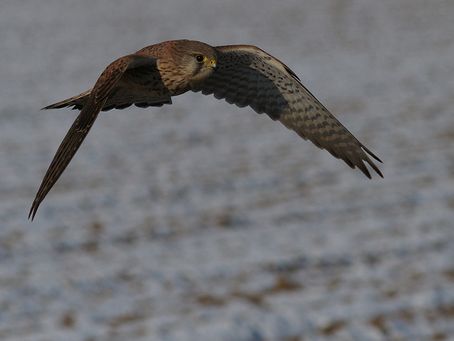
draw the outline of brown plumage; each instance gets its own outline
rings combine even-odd
[[[213,47],[201,42],[185,40],[175,40],[149,46],[142,49],[133,54],[122,57],[110,64],[99,77],[93,88],[76,96],[48,106],[43,109],[51,109],[71,106],[81,111],[59,147],[46,173],[30,209],[29,218],[33,219],[40,204],[69,163],[92,126],[100,111],[125,108],[133,104],[139,107],[158,106],[171,103],[171,96],[175,96],[191,90],[214,95],[240,107],[249,106],[258,113],[266,113],[274,120],[278,120],[303,138],[311,141],[317,146],[328,151],[334,156],[343,160],[352,168],[358,167],[367,177],[372,178],[365,164],[369,164],[382,178],[382,173],[370,158],[382,161],[360,142],[304,87],[297,76],[286,65],[257,47],[246,45],[237,45]]]

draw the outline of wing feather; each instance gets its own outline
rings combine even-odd
[[[126,70],[116,85],[111,91],[106,102],[101,110],[106,111],[113,109],[125,109],[133,104],[139,107],[143,108],[151,106],[159,106],[172,103],[170,95],[167,89],[163,84],[160,74],[154,61],[151,61],[149,65],[135,67]],[[90,96],[91,89],[76,96],[55,103],[42,108],[45,109],[56,109],[66,107],[72,107],[75,109],[81,110]]]
[[[80,113],[72,125],[57,151],[44,177],[33,202],[29,214],[29,218],[33,219],[38,209],[40,204],[63,172],[75,154],[90,130],[100,111],[105,104],[112,90],[117,84],[126,70],[144,66],[149,66],[155,64],[155,58],[133,55],[129,55],[118,59],[112,63],[103,71],[89,95]]]
[[[278,120],[289,129],[293,130],[300,136],[313,142],[317,147],[325,149],[335,157],[343,160],[352,168],[358,167],[367,177],[372,178],[366,166],[366,162],[379,176],[384,177],[370,157],[380,162],[382,161],[353,136],[317,99],[301,82],[294,72],[283,63],[259,48],[247,45],[216,46],[218,56],[217,68],[209,78],[203,82],[193,86],[193,91],[201,91],[204,95],[212,94],[219,99],[223,98],[229,103],[233,103],[240,107],[248,105],[258,113],[266,113],[274,120]]]

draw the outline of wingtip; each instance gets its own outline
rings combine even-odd
[[[374,171],[382,178],[384,178],[384,176],[380,169],[377,166],[367,155],[365,160]],[[383,163],[383,161],[369,149],[363,145],[361,145],[361,148],[371,157],[375,160],[381,163]],[[372,178],[370,177],[369,177],[370,179]]]
[[[366,160],[367,162],[374,171],[382,178],[384,178],[384,176],[382,172],[377,166],[378,165],[375,165],[373,161],[369,159],[370,160]],[[382,161],[378,159],[377,161],[382,162],[380,163],[384,163]]]
[[[369,170],[367,168],[365,164],[362,164],[362,166],[358,166],[362,172],[367,178],[371,179],[372,177]]]
[[[369,149],[363,145],[361,145],[361,148],[374,159],[379,162],[382,163],[383,163],[383,161]]]
[[[370,158],[366,156],[366,157],[359,162],[352,166],[355,166],[369,179],[372,179],[372,175],[367,166],[368,165],[382,178],[384,178],[383,174],[381,171]]]
[[[38,208],[35,204],[35,202],[34,202],[31,207],[28,215],[28,220],[33,221],[36,214]]]
[[[47,106],[46,106],[40,109],[41,110],[46,110],[60,108],[54,105],[56,104],[52,104]]]
[[[374,169],[381,178],[384,178],[384,176],[382,172],[376,167],[375,169],[374,167]]]
[[[33,221],[35,214],[36,213],[32,211],[35,211],[33,210],[33,206],[32,206],[29,212],[28,216],[28,220]]]

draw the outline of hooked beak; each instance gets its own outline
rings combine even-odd
[[[214,58],[210,60],[208,64],[210,65],[208,66],[214,69],[216,69],[216,58],[215,60]]]

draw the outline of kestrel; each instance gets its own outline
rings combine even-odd
[[[92,89],[70,98],[48,106],[43,109],[63,108],[71,106],[80,112],[59,147],[43,179],[29,212],[29,218],[33,219],[40,204],[70,162],[94,123],[100,111],[125,108],[134,104],[139,107],[158,106],[172,103],[171,98],[189,91],[201,92],[206,95],[211,94],[218,99],[224,99],[229,103],[242,107],[249,106],[259,114],[265,113],[302,137],[311,141],[319,148],[325,149],[335,157],[343,160],[352,168],[358,167],[367,177],[372,178],[365,162],[379,175],[383,177],[382,173],[370,158],[381,161],[343,126],[306,88],[295,73],[279,60],[257,47],[248,45],[211,46],[202,42],[186,40],[173,40],[146,47],[132,54],[121,57],[108,65],[99,77]]]

